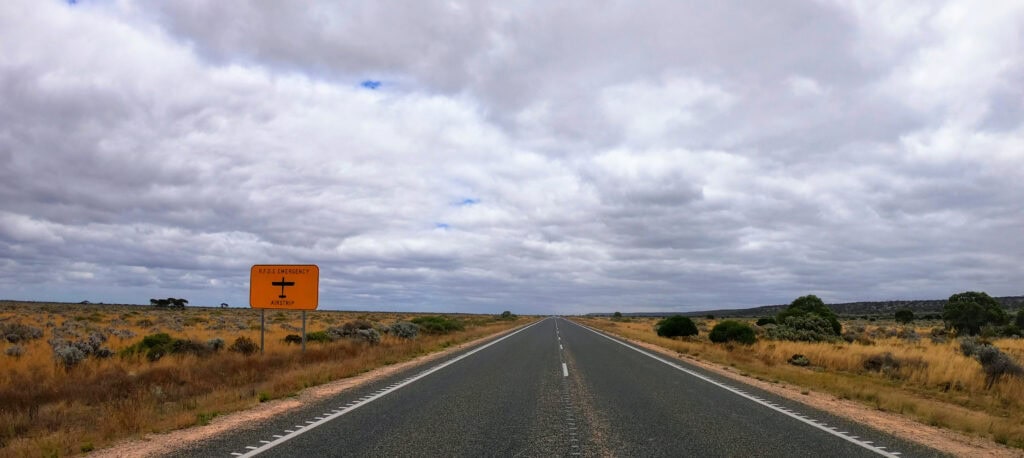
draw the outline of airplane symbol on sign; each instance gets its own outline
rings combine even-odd
[[[290,282],[286,281],[283,276],[281,282],[272,282],[272,286],[281,286],[281,293],[278,298],[286,298],[284,287],[289,286],[294,286],[296,282]]]

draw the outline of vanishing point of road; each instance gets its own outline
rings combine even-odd
[[[318,403],[182,449],[175,456],[271,457],[392,456],[446,457],[451,456],[605,456],[646,457],[650,456],[749,457],[943,456],[939,452],[728,379],[707,373],[682,361],[654,354],[565,319],[551,317],[433,362],[357,388]]]

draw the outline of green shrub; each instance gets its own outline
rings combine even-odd
[[[464,330],[464,326],[460,321],[444,316],[425,316],[412,318],[411,322],[417,324],[424,333],[429,334],[447,334],[451,332]]]
[[[328,328],[325,332],[327,338],[331,341],[346,338],[361,340],[374,344],[379,343],[380,339],[380,333],[372,323],[359,319],[354,321],[346,323],[339,327],[334,327]]]
[[[1019,328],[1024,329],[1024,309],[1022,309],[1017,312],[1015,319],[1015,325]]]
[[[745,323],[731,320],[725,320],[715,325],[709,333],[709,339],[714,343],[736,342],[748,345],[753,344],[756,340],[756,334],[752,327]]]
[[[831,332],[834,336],[839,336],[842,331],[842,327],[835,313],[829,308],[824,303],[821,299],[814,295],[808,295],[797,298],[793,301],[788,308],[778,313],[776,319],[779,324],[784,324],[787,318],[794,317],[818,316],[824,319],[830,324]]]
[[[302,342],[302,338],[300,335],[294,334],[289,334],[285,336],[284,341],[287,344],[301,344]]]
[[[502,320],[507,320],[509,321],[517,319],[517,316],[511,312],[506,310],[507,311],[504,311],[499,315],[497,319]]]
[[[198,356],[206,356],[220,349],[214,345],[213,340],[219,340],[222,348],[223,340],[212,338],[210,342],[202,343],[186,339],[174,338],[166,333],[158,333],[146,336],[138,343],[128,347],[121,351],[121,356],[131,356],[137,354],[144,354],[149,361],[154,362],[169,354],[192,354]]]
[[[978,335],[985,325],[1002,325],[1008,323],[1008,316],[999,303],[994,298],[983,292],[968,291],[952,295],[948,300],[943,312],[943,319],[948,327],[955,329],[958,335]]]
[[[795,366],[804,367],[810,365],[810,361],[805,355],[801,354],[794,354],[786,361],[790,364]]]
[[[915,317],[913,311],[908,309],[903,309],[895,312],[894,316],[895,320],[899,323],[906,324],[911,323]]]
[[[757,327],[758,326],[763,326],[771,324],[777,324],[777,322],[774,318],[770,317],[762,317],[764,318],[759,318],[756,322]]]
[[[390,326],[389,331],[390,334],[403,339],[412,339],[416,338],[419,332],[419,326],[410,322],[396,322]]]
[[[833,333],[834,328],[828,320],[816,314],[808,314],[800,316],[790,316],[784,319],[778,326],[768,329],[766,333],[767,337],[774,340],[800,341],[813,342],[825,342],[838,340],[839,336]]]
[[[229,351],[242,354],[242,355],[249,356],[259,351],[259,346],[251,339],[244,336],[239,336],[228,349]]]
[[[306,333],[306,341],[309,342],[325,343],[330,342],[334,340],[326,331],[315,331],[317,332]],[[299,338],[296,343],[301,343],[301,336],[294,336]]]
[[[658,322],[656,326],[656,331],[658,335],[663,337],[694,336],[699,334],[699,330],[690,318],[679,315],[673,315]]]

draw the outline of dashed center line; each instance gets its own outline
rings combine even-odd
[[[568,377],[568,369],[566,363],[564,363],[563,361],[562,366],[563,377]]]

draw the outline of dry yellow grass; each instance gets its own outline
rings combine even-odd
[[[632,339],[650,343],[707,361],[732,367],[760,379],[791,384],[829,393],[841,398],[857,400],[874,408],[902,414],[917,421],[991,439],[1018,448],[1024,448],[1024,380],[1017,378],[1003,378],[987,390],[985,376],[979,363],[960,354],[958,342],[933,343],[926,337],[914,343],[893,337],[876,339],[872,345],[841,343],[816,343],[760,340],[751,346],[715,344],[706,339],[706,331],[696,338],[672,339],[657,336],[654,327],[657,319],[641,319],[619,322],[601,318],[584,319],[581,323]],[[879,372],[865,369],[864,360],[889,352],[902,363],[898,369]],[[1001,339],[992,343],[1019,361],[1024,360],[1024,339]],[[788,360],[795,354],[804,354],[812,364],[804,368],[788,364]],[[928,329],[918,329],[926,336]],[[705,330],[714,322],[706,322]]]
[[[122,438],[202,424],[219,414],[247,408],[266,400],[293,395],[302,389],[405,360],[526,323],[528,317],[512,321],[495,320],[493,316],[457,315],[467,329],[446,335],[423,335],[413,341],[385,335],[377,346],[348,339],[330,343],[308,343],[305,355],[300,353],[299,346],[283,343],[287,334],[299,334],[301,312],[266,311],[266,354],[248,357],[223,350],[210,356],[170,355],[152,363],[140,355],[102,359],[90,358],[68,371],[56,363],[48,340],[66,323],[83,333],[97,331],[109,336],[103,345],[117,352],[140,341],[143,336],[160,332],[201,342],[214,338],[224,339],[228,345],[240,335],[259,342],[259,311],[246,309],[204,309],[164,310],[138,306],[99,306],[95,305],[0,303],[0,322],[17,322],[45,329],[43,338],[19,343],[24,353],[19,357],[0,355],[0,456],[64,456],[102,447]],[[384,324],[411,319],[418,314],[400,313],[309,311],[306,332],[317,331],[358,319]],[[116,337],[114,330],[134,332],[133,337]],[[3,342],[4,352],[13,345]]]

